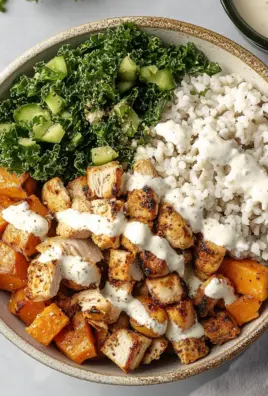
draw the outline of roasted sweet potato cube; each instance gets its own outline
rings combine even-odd
[[[45,205],[53,212],[57,212],[65,210],[71,207],[71,199],[68,192],[60,178],[55,177],[45,183],[42,190],[42,200]]]
[[[107,164],[99,166],[92,166],[87,169],[87,180],[91,196],[97,198],[114,198],[120,195],[120,190],[122,177],[123,173],[123,169],[119,162],[114,161]]]
[[[97,356],[95,345],[95,341],[93,333],[90,326],[84,318],[81,312],[76,312],[76,313],[71,320],[70,324],[61,330],[61,331],[55,338],[55,342],[58,348],[68,357],[72,360],[81,365],[85,360],[90,359]]]
[[[0,241],[0,289],[8,291],[15,291],[26,286],[27,282],[27,273],[28,263],[24,256],[13,249],[2,241]]]
[[[180,302],[186,295],[186,286],[177,273],[172,273],[163,277],[151,279],[149,278],[146,279],[146,284],[148,288],[149,292],[154,300],[159,304],[163,306]]]
[[[237,260],[230,258],[226,258],[222,263],[218,271],[225,276],[232,282],[234,286],[236,291],[240,294],[245,294],[250,295],[254,297],[260,301],[264,301],[268,296],[268,268],[261,264],[253,260],[248,259],[242,260]]]
[[[20,175],[16,175],[15,173],[9,173],[5,168],[1,167],[0,170],[0,196],[5,196],[14,199],[18,200],[23,199],[30,195],[34,193],[36,189],[36,182],[30,177],[29,173],[24,173]]]
[[[166,261],[158,258],[148,251],[139,252],[137,256],[138,262],[142,268],[145,275],[150,277],[152,278],[161,277],[166,275],[169,273],[169,269],[167,264]]]
[[[217,245],[209,241],[205,241],[202,237],[199,237],[197,243],[195,250],[195,258],[194,265],[197,270],[205,273],[212,274],[216,272],[221,264],[224,258],[226,251],[224,247]]]
[[[0,213],[5,209],[11,205],[14,204],[14,200],[13,202],[10,198],[4,196],[0,196]],[[8,223],[1,215],[0,218],[0,233],[2,233],[5,229],[8,224]]]
[[[37,196],[34,195],[30,195],[26,200],[29,206],[29,209],[34,212],[45,218],[48,216],[49,212],[49,211],[41,202]]]
[[[227,311],[219,311],[216,316],[204,320],[202,323],[204,327],[206,337],[210,340],[210,342],[214,344],[221,345],[226,342],[237,337],[240,333],[240,330],[235,321]]]
[[[194,243],[193,234],[191,229],[187,222],[183,218],[180,214],[175,211],[172,206],[164,202],[160,207],[157,222],[157,232],[159,236],[166,238],[172,247],[176,249],[186,249],[191,247]]]
[[[48,346],[51,342],[69,322],[69,319],[55,303],[52,303],[43,310],[35,319],[30,326],[26,328],[27,333],[33,337],[37,341],[43,345]]]
[[[17,316],[28,326],[33,322],[37,315],[41,313],[46,307],[44,302],[34,302],[30,300],[27,296],[27,291],[24,287],[24,289],[20,289],[15,292],[12,296],[9,303],[9,308],[10,312]]]
[[[101,351],[119,367],[126,373],[137,368],[141,362],[144,356],[146,351],[150,345],[152,341],[148,338],[140,334],[134,332],[127,329],[119,329],[114,333],[107,338],[101,349]]]
[[[129,217],[135,218],[140,217],[150,221],[154,220],[157,216],[158,212],[159,201],[159,197],[153,189],[147,186],[146,186],[139,190],[134,190],[129,192],[127,200],[127,213]]]
[[[166,349],[168,346],[168,340],[164,337],[158,337],[160,338],[153,339],[151,344],[147,350],[143,359],[142,363],[145,364],[149,364],[154,360],[159,360],[162,354]]]
[[[190,299],[188,300],[184,300],[177,304],[169,306],[166,308],[169,319],[173,322],[183,331],[184,331],[190,328],[195,324],[196,318],[196,314],[193,305],[192,301]]]
[[[188,364],[192,363],[201,358],[206,356],[209,352],[209,349],[206,344],[204,339],[202,338],[189,338],[176,342],[172,342],[172,345],[176,353],[180,359],[183,365],[184,364]]]
[[[134,262],[135,258],[131,253],[123,250],[119,250],[111,249],[110,253],[109,268],[109,279],[112,279],[122,281],[127,281],[138,280],[142,279],[142,273],[138,265]]]
[[[84,200],[90,200],[91,198],[86,176],[80,176],[68,183],[67,188],[67,190],[71,198],[74,199],[78,197],[83,199]]]
[[[10,245],[13,249],[22,254],[29,259],[32,256],[37,253],[36,246],[42,241],[39,237],[34,235],[34,234],[23,231],[16,228],[11,224],[8,224],[3,234],[2,239],[6,244]]]
[[[244,296],[241,296],[235,301],[231,304],[226,306],[227,311],[229,312],[236,321],[239,326],[243,326],[242,325],[259,317],[259,311],[261,304],[262,303],[255,298],[251,296],[246,295],[242,295]]]
[[[150,176],[153,178],[159,177],[159,176],[155,168],[151,162],[150,160],[137,160],[133,165],[133,172],[139,174],[146,176]]]

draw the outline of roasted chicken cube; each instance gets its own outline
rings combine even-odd
[[[164,202],[160,207],[157,222],[157,234],[162,237],[166,238],[172,247],[176,249],[187,249],[193,246],[194,242],[193,235],[192,231],[190,227],[180,214],[175,211],[172,206]]]
[[[152,341],[148,338],[142,335],[127,329],[119,329],[114,333],[106,339],[103,346],[101,347],[101,351],[119,367],[126,373],[130,371],[135,370],[139,365],[144,357],[146,351],[150,345]]]
[[[169,273],[169,269],[167,264],[166,261],[158,258],[152,253],[148,251],[143,251],[138,253],[137,257],[138,261],[142,268],[145,275],[152,278],[161,277],[166,275]]]
[[[206,356],[209,352],[209,349],[206,344],[204,338],[189,338],[176,342],[172,342],[172,345],[176,353],[180,359],[183,365],[184,364],[188,364],[192,363],[201,358]]]
[[[68,296],[61,291],[60,290],[57,294],[57,295],[54,300],[54,301],[59,308],[61,308],[64,313],[70,318],[77,312],[79,307],[77,303],[75,303],[74,299],[70,296]]]
[[[31,300],[36,301],[45,301],[50,299],[56,296],[59,290],[61,280],[62,280],[60,264],[58,260],[53,260],[46,262],[39,262],[38,258],[33,260],[30,264],[28,268],[28,296]]]
[[[226,342],[237,337],[240,333],[240,330],[235,321],[227,311],[220,311],[213,317],[204,320],[202,324],[204,328],[206,337],[210,340],[210,342],[214,344],[221,345]]]
[[[114,237],[110,237],[105,235],[98,235],[92,234],[92,239],[97,246],[101,249],[118,249],[120,246],[120,237],[118,236]]]
[[[81,308],[83,314],[86,319],[96,321],[103,321],[106,323],[111,323],[115,322],[118,318],[120,314],[120,310],[112,305],[110,301],[103,296],[101,292],[97,289],[83,291],[73,296],[73,302],[78,303]]]
[[[80,197],[74,197],[72,203],[72,209],[76,210],[80,212],[91,212],[91,201],[86,200]]]
[[[210,274],[200,271],[195,268],[194,273],[195,271],[196,276],[202,281],[204,282],[204,281],[208,280],[211,276],[213,274]]]
[[[116,322],[115,322],[109,326],[109,330],[113,333],[118,330],[123,328],[128,329],[130,326],[130,320],[128,316],[125,312],[121,312],[119,317]]]
[[[194,263],[195,269],[204,273],[211,274],[215,273],[218,269],[225,255],[226,251],[224,247],[217,245],[209,241],[205,241],[202,237],[199,237],[197,243],[195,250],[195,259]]]
[[[205,290],[212,280],[215,279],[219,280],[219,282],[223,282],[230,287],[230,290],[233,291],[233,288],[231,284],[228,279],[223,276],[219,274],[216,274],[211,277],[201,284],[199,288],[197,289],[196,294],[194,300],[194,304],[198,313],[198,315],[202,318],[209,316],[214,315],[214,309],[220,300],[219,298],[211,298],[211,296],[206,295]]]
[[[166,308],[168,316],[170,321],[174,323],[183,331],[184,331],[190,328],[195,324],[196,320],[196,315],[192,301],[190,299],[188,300],[184,300],[179,303],[178,304],[169,306]]]
[[[16,228],[12,224],[8,224],[3,234],[2,239],[5,243],[9,245],[16,251],[23,254],[29,260],[33,255],[37,253],[36,247],[41,241],[41,239],[33,234]]]
[[[71,199],[68,192],[60,178],[55,177],[50,180],[44,184],[42,191],[42,198],[43,202],[52,212],[56,212],[63,211],[71,207]]]
[[[149,364],[154,360],[159,360],[162,354],[166,349],[168,346],[168,340],[164,337],[158,337],[160,338],[153,339],[151,344],[147,350],[143,359],[142,363],[145,364]]]
[[[123,235],[121,237],[121,246],[125,249],[132,253],[133,256],[136,256],[139,250],[140,249],[127,238]]]
[[[146,279],[146,284],[151,295],[154,301],[160,305],[163,306],[180,302],[187,294],[187,290],[186,286],[184,282],[177,273],[172,273],[160,278],[151,279],[149,278]]]
[[[87,180],[89,188],[90,196],[98,198],[112,198],[116,197],[120,195],[121,179],[122,181],[123,170],[122,166],[116,160],[107,164],[99,166],[92,166],[87,169]]]
[[[146,176],[152,176],[150,177],[155,178],[159,177],[159,176],[155,168],[151,162],[150,160],[137,160],[133,165],[133,172],[136,173]]]
[[[69,194],[72,199],[79,198],[83,200],[90,200],[91,198],[86,176],[80,176],[68,183],[67,187],[66,187]]]
[[[127,200],[127,213],[129,217],[135,218],[139,217],[151,221],[157,217],[158,211],[159,202],[159,198],[155,191],[151,187],[146,186],[141,189],[129,192]]]
[[[118,250],[112,249],[110,250],[109,273],[109,279],[113,280],[126,281],[140,280],[143,278],[143,274],[139,266],[135,260],[135,256],[134,256],[129,252],[122,250]]]
[[[144,296],[148,297],[150,296],[148,288],[145,280],[137,282],[136,281],[133,291],[133,296]]]
[[[87,239],[91,236],[91,232],[88,230],[80,230],[74,229],[63,222],[61,221],[59,221],[57,225],[56,232],[56,234],[62,238],[67,239],[67,238],[80,239]]]

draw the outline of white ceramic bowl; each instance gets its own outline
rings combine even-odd
[[[26,333],[24,324],[8,311],[9,295],[0,291],[0,332],[22,350],[34,358],[52,368],[75,377],[85,380],[108,384],[127,385],[142,385],[163,383],[186,378],[218,366],[223,362],[232,358],[240,353],[268,328],[268,304],[264,304],[260,317],[243,328],[239,337],[219,347],[214,347],[209,355],[203,359],[187,366],[181,365],[178,359],[173,356],[147,366],[142,366],[132,374],[126,375],[122,372],[110,361],[88,361],[85,365],[80,366],[69,360],[53,346],[46,348],[36,342]],[[87,39],[92,32],[100,31],[108,27],[114,27],[124,21],[133,21],[149,33],[158,36],[166,42],[179,44],[192,41],[208,56],[210,60],[219,62],[224,72],[233,73],[238,73],[251,82],[259,89],[268,94],[268,71],[266,66],[252,54],[230,40],[220,35],[200,27],[170,19],[147,17],[131,17],[110,19],[80,26],[59,34],[34,47],[9,66],[0,76],[0,98],[5,97],[14,80],[19,74],[30,72],[34,64],[40,60],[47,60],[55,55],[58,48],[65,43],[69,43],[75,46]]]

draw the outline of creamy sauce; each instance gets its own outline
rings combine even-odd
[[[156,320],[152,319],[140,301],[136,299],[130,294],[126,290],[114,287],[107,281],[105,287],[102,291],[103,296],[110,301],[112,305],[120,310],[125,312],[132,318],[140,325],[151,329],[156,334],[160,336],[166,333],[167,325],[167,321],[161,323]]]
[[[72,281],[79,285],[87,287],[93,284],[99,285],[101,278],[101,274],[99,268],[95,265],[97,264],[87,261],[80,256],[73,256],[64,254],[61,245],[55,245],[39,256],[38,260],[40,263],[44,263],[55,260],[59,261],[61,272],[61,278]]]
[[[189,127],[188,126],[184,126],[176,123],[172,120],[169,120],[169,121],[162,123],[157,124],[155,128],[157,135],[164,137],[167,142],[169,142],[173,143],[176,147],[178,152],[182,153],[186,152],[189,147],[191,135],[191,131]]]
[[[213,242],[218,245],[223,246],[227,249],[231,250],[238,242],[239,236],[235,229],[232,225],[226,224],[220,224],[216,219],[212,218],[208,218],[203,221],[203,225],[202,232],[204,236],[205,240]]]
[[[60,212],[56,214],[57,220],[61,222],[75,230],[88,230],[97,235],[106,235],[110,237],[115,237],[121,235],[123,231],[126,222],[124,214],[121,212],[119,212],[114,220],[110,220],[104,216],[102,216],[85,212],[81,212],[70,208],[64,211]]]
[[[47,235],[49,227],[46,219],[34,212],[30,210],[27,202],[23,202],[17,205],[12,205],[2,211],[2,216],[7,222],[11,224],[17,229],[33,234],[41,239],[42,239]]]
[[[190,264],[189,266],[186,266],[185,271],[183,278],[185,282],[188,287],[189,291],[189,296],[193,298],[196,294],[196,292],[201,284],[202,284],[202,282],[195,274],[193,269]]]
[[[181,277],[184,273],[184,256],[177,254],[175,250],[170,246],[167,240],[158,236],[155,236],[147,225],[139,222],[134,221],[127,224],[125,228],[123,233],[126,238],[139,247],[143,250],[151,252],[155,256],[160,259],[166,261],[168,267],[170,272],[174,271],[178,272]]]
[[[152,178],[152,177],[148,175],[144,175],[137,173],[133,173],[135,174],[127,174],[125,182],[124,190],[128,192],[139,189],[143,189],[146,186],[152,188],[157,194],[159,198],[163,197],[165,194],[168,188],[168,186],[163,178]]]
[[[140,266],[137,261],[135,261],[131,264],[130,273],[130,274],[133,280],[137,281],[141,281],[144,278],[143,273],[140,267]]]
[[[166,334],[167,339],[172,342],[177,342],[190,338],[200,338],[204,336],[204,329],[202,325],[198,322],[194,322],[196,323],[190,328],[184,331],[172,321],[169,321],[167,329]]]
[[[268,0],[234,0],[234,4],[237,10],[243,19],[256,31],[264,36],[268,38]]]
[[[206,287],[204,291],[205,295],[211,298],[216,299],[223,299],[226,305],[232,304],[233,302],[237,300],[237,296],[235,294],[233,287],[227,283],[227,281],[223,279],[213,278]]]

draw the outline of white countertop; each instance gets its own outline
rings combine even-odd
[[[40,41],[58,32],[77,25],[107,17],[133,15],[149,15],[170,17],[186,21],[209,28],[229,37],[238,42],[253,52],[268,64],[268,55],[261,52],[248,43],[235,28],[229,20],[221,6],[220,0],[81,0],[76,3],[72,0],[42,0],[38,5],[22,0],[8,0],[8,13],[0,16],[0,71],[19,55]],[[110,396],[134,395],[139,391],[144,396],[162,396],[165,392],[166,396],[194,396],[198,394],[228,396],[255,396],[256,393],[252,387],[251,379],[260,384],[258,396],[267,395],[268,387],[267,379],[258,377],[258,373],[264,370],[268,371],[268,366],[266,358],[268,349],[268,334],[266,334],[241,357],[230,365],[226,364],[219,368],[185,381],[165,385],[142,388],[124,388],[93,384],[77,380],[54,371],[40,364],[20,351],[0,335],[0,396],[54,396],[60,394],[66,396],[85,396],[90,394],[96,396],[106,395],[108,391]],[[243,381],[237,374],[238,367],[243,369],[244,374]],[[224,385],[224,394],[220,389],[219,384]],[[229,376],[233,378],[232,382],[228,381]]]

